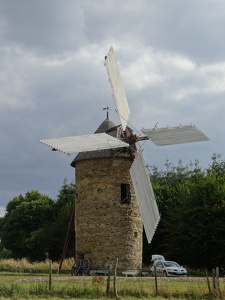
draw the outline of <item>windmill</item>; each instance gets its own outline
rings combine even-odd
[[[92,270],[103,271],[118,258],[119,262],[118,266],[122,271],[139,270],[142,266],[142,231],[144,227],[148,242],[150,243],[158,224],[160,217],[149,175],[142,150],[137,150],[136,143],[145,140],[150,140],[157,146],[204,141],[209,140],[196,126],[192,125],[162,128],[142,129],[143,136],[136,136],[128,125],[130,111],[113,48],[111,47],[108,54],[105,58],[105,64],[121,124],[117,126],[109,119],[107,107],[107,117],[97,129],[94,134],[41,140],[41,143],[48,145],[54,150],[58,150],[68,154],[79,153],[70,164],[75,168],[76,184],[75,217],[75,254],[76,258],[89,258]]]

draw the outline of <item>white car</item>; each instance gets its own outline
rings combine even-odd
[[[187,270],[181,266],[177,263],[173,261],[166,261],[162,259],[158,260],[155,260],[151,268],[150,267],[149,275],[151,276],[155,276],[156,273],[156,276],[187,276]]]

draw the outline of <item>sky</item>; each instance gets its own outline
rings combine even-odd
[[[129,123],[138,132],[143,128],[161,127],[194,124],[209,137],[211,141],[163,147],[156,147],[148,140],[143,146],[145,159],[148,164],[163,168],[167,160],[176,165],[180,159],[184,165],[197,160],[202,168],[207,168],[211,163],[211,158],[214,153],[221,154],[223,160],[225,153],[224,135],[225,121],[224,115],[225,109],[225,0],[94,0],[41,0],[0,0],[0,215],[4,214],[7,203],[20,194],[25,195],[26,191],[37,190],[55,200],[65,178],[69,182],[74,181],[74,170],[70,165],[76,154],[66,155],[60,152],[52,152],[50,148],[40,143],[41,139],[88,134],[93,133],[106,117],[105,107],[110,107],[109,117],[118,126],[119,120],[104,63],[104,58],[112,45],[115,52],[131,112]]]

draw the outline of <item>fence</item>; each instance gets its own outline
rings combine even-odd
[[[173,298],[185,299],[190,298],[194,299],[213,298],[225,299],[225,277],[221,277],[219,273],[219,268],[214,269],[209,274],[206,272],[203,277],[153,277],[141,276],[137,277],[131,276],[117,276],[117,262],[113,268],[112,267],[108,269],[108,275],[100,276],[96,275],[92,276],[78,276],[52,275],[52,265],[50,260],[49,262],[49,276],[43,275],[39,277],[31,274],[11,274],[10,283],[13,275],[18,278],[14,280],[19,286],[12,284],[16,288],[14,292],[18,292],[18,288],[24,289],[23,288],[25,284],[28,291],[27,285],[30,284],[31,291],[39,289],[37,290],[42,294],[45,292],[50,292],[54,295],[59,294],[63,292],[65,295],[73,293],[73,297],[77,297],[77,293],[82,293],[86,295],[86,293],[92,293],[92,298],[98,298],[106,296],[120,298],[125,297],[147,298],[159,296],[166,298]],[[5,292],[7,287],[4,287],[4,282],[7,277],[10,277],[6,274],[1,274],[2,278],[2,288]],[[14,291],[10,287],[9,292]],[[39,288],[43,286],[43,291]],[[59,279],[62,283],[58,284]],[[63,282],[65,282],[65,286],[63,286]],[[5,286],[9,286],[7,282]]]

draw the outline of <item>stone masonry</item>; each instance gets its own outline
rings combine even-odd
[[[138,205],[133,188],[129,171],[133,160],[127,155],[119,157],[98,158],[92,159],[80,160],[75,162],[76,190],[77,195],[75,206],[76,254],[76,258],[88,258],[90,261],[90,269],[106,269],[110,265],[114,265],[118,257],[118,269],[122,270],[134,270],[141,269],[142,265],[142,223]],[[125,184],[130,186],[132,198],[130,204],[121,204],[121,184]]]

